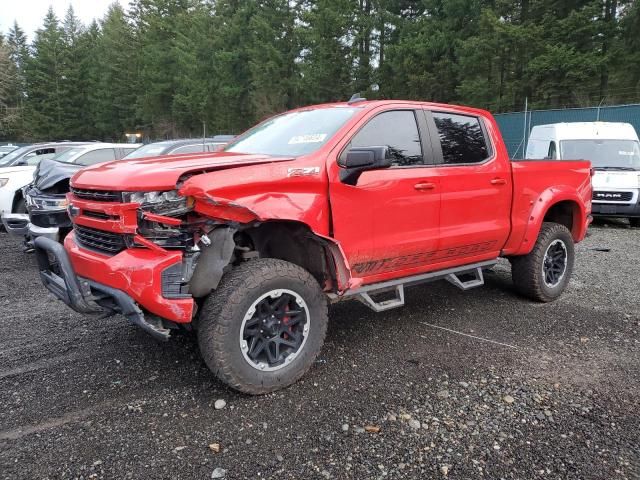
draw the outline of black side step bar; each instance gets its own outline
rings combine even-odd
[[[462,290],[466,290],[484,285],[483,269],[491,268],[497,263],[496,259],[444,270],[416,275],[368,285],[352,290],[347,290],[343,295],[329,294],[331,301],[338,301],[344,298],[354,297],[376,312],[384,311],[403,306],[405,302],[404,293],[404,287],[441,280],[445,280]],[[377,301],[371,296],[394,291],[394,297],[386,300]],[[472,277],[464,279],[460,277]]]

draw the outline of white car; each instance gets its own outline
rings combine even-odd
[[[140,144],[99,143],[95,142],[86,144],[76,144],[60,152],[47,161],[40,163],[36,166],[25,166],[30,170],[20,172],[20,176],[15,176],[12,185],[20,185],[19,203],[13,207],[12,213],[3,213],[2,222],[8,232],[18,235],[23,235],[28,233],[33,237],[46,234],[58,235],[57,225],[39,226],[30,221],[29,214],[37,213],[41,218],[45,216],[59,214],[66,219],[66,201],[65,192],[49,191],[57,182],[66,181],[64,188],[68,191],[68,179],[76,170],[86,166],[121,159],[138,148]],[[34,180],[44,191],[28,187]],[[56,165],[67,166],[64,168],[56,168]],[[33,193],[37,197],[29,197]],[[31,191],[29,195],[24,194]],[[47,182],[52,184],[47,186]]]
[[[0,145],[0,159],[8,154],[19,147],[17,145],[9,144],[6,145]]]
[[[0,159],[0,216],[16,213],[26,214],[26,207],[22,192],[22,188],[33,181],[33,174],[38,164],[42,159],[51,158],[71,148],[85,144],[83,143],[59,142],[57,143],[45,143],[29,145],[15,149]]]
[[[533,127],[527,145],[526,158],[569,159],[583,159],[590,160],[595,173],[592,179],[593,191],[592,214],[596,216],[628,218],[632,227],[640,227],[640,142],[633,126],[627,123],[605,122],[576,122],[541,125]]]

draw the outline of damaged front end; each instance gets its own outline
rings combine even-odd
[[[27,248],[32,248],[34,239],[41,236],[60,242],[72,230],[72,223],[67,212],[68,203],[67,196],[70,179],[82,166],[45,159],[39,164],[34,173],[34,179],[33,183],[23,188],[23,195],[28,213],[29,220],[25,233],[25,240]]]
[[[137,231],[129,243],[132,248],[142,247],[157,251],[178,250],[182,252],[182,262],[173,265],[162,272],[162,295],[166,298],[198,298],[206,296],[219,283],[224,269],[233,259],[235,248],[234,235],[237,229],[229,225],[208,219],[194,212],[195,201],[194,197],[183,197],[176,190],[165,192],[132,192],[123,194],[123,201],[127,203],[138,203],[137,218]]]

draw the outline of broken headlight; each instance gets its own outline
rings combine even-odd
[[[139,203],[143,210],[162,215],[167,215],[171,216],[185,214],[193,209],[194,201],[192,197],[186,197],[179,195],[177,190],[162,192],[157,191],[147,192],[125,192],[123,195],[124,202]]]

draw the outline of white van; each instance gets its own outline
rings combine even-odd
[[[640,227],[640,142],[633,126],[627,123],[599,122],[577,122],[573,123],[560,123],[535,126],[531,131],[527,146],[526,159],[583,159],[590,160],[595,171],[593,179],[593,197],[592,212],[594,216],[620,217],[628,218],[632,227]]]

